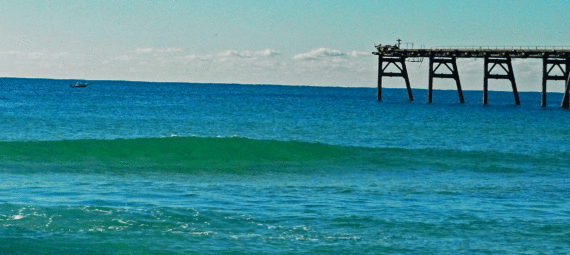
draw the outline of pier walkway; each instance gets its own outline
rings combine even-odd
[[[484,58],[483,104],[486,105],[488,100],[488,79],[505,79],[510,81],[516,105],[520,104],[515,78],[511,62],[513,58],[534,58],[543,60],[542,85],[542,106],[546,107],[547,80],[562,80],[567,81],[561,107],[565,109],[569,109],[570,71],[570,47],[557,46],[541,47],[525,47],[521,46],[513,47],[502,47],[498,46],[488,47],[436,47],[429,49],[400,49],[400,39],[397,45],[376,45],[377,51],[371,54],[378,55],[379,60],[378,71],[378,100],[382,101],[382,77],[404,77],[410,101],[414,101],[405,62],[421,62],[425,57],[429,59],[428,103],[432,102],[433,78],[448,78],[455,79],[460,102],[464,103],[463,95],[456,62],[457,58]],[[394,65],[399,72],[385,72],[390,65]],[[563,75],[552,75],[553,70],[560,70]]]

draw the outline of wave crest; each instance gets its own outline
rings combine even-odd
[[[521,155],[504,153],[430,149],[370,148],[333,145],[293,141],[258,140],[238,137],[218,138],[180,137],[103,140],[87,139],[81,140],[0,142],[0,167],[30,170],[46,167],[61,169],[127,169],[140,168],[185,172],[189,171],[212,170],[239,172],[259,170],[264,171],[277,171],[292,170],[307,171],[317,169],[327,171],[338,169],[417,169],[428,168],[446,170],[467,170],[499,172],[516,172],[534,168],[542,162],[554,169],[564,169],[569,162],[568,157],[562,160],[560,156],[538,155],[532,157]]]

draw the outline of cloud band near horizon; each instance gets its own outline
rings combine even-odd
[[[97,56],[83,53],[57,52],[42,52],[6,51],[0,52],[0,76],[9,77],[100,80],[123,80],[181,82],[226,83],[296,85],[358,87],[375,87],[377,82],[377,58],[368,52],[354,50],[345,51],[323,47],[292,54],[269,48],[257,50],[226,50],[208,54],[189,54],[182,49],[173,47],[159,48],[146,47],[134,49],[115,56]],[[513,64],[520,91],[539,91],[540,79],[542,66],[540,61],[526,60],[515,60]],[[480,90],[482,85],[482,61],[474,60],[459,60],[458,67],[464,90]],[[408,63],[408,69],[413,88],[426,88],[427,81],[428,65],[415,65]],[[399,79],[385,77],[383,81],[385,87],[403,87]],[[453,89],[447,81],[438,79],[434,83],[436,89]],[[510,86],[489,84],[491,90],[510,90]],[[563,86],[549,85],[549,91],[562,92]]]

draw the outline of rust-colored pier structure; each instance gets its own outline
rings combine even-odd
[[[416,62],[425,58],[429,59],[428,103],[432,102],[433,78],[450,78],[455,80],[460,103],[464,103],[463,95],[456,60],[460,58],[484,58],[483,104],[486,105],[488,100],[488,79],[505,79],[510,81],[516,106],[520,104],[512,63],[512,58],[534,58],[543,60],[542,87],[542,107],[546,107],[547,80],[566,80],[566,85],[561,107],[565,109],[569,109],[570,75],[570,47],[500,47],[496,46],[478,47],[437,47],[429,49],[401,49],[399,39],[397,45],[376,45],[377,51],[372,53],[378,56],[378,100],[382,101],[382,77],[402,77],[405,81],[410,102],[414,101],[406,66],[406,61]],[[551,71],[559,69],[563,75],[551,75]],[[395,72],[385,71],[391,65],[396,66],[391,70],[399,70]]]

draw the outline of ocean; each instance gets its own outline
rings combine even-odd
[[[570,111],[560,109],[561,93],[548,93],[548,107],[541,108],[539,92],[520,92],[521,106],[515,106],[512,92],[490,91],[488,106],[482,106],[482,91],[464,91],[466,104],[460,104],[456,90],[435,90],[432,104],[427,103],[427,90],[413,89],[415,101],[408,101],[406,89],[383,89],[383,102],[376,101],[376,88],[134,82],[122,81],[90,81],[87,88],[69,88],[76,81],[40,79],[2,78],[0,82],[0,254],[570,254]]]

